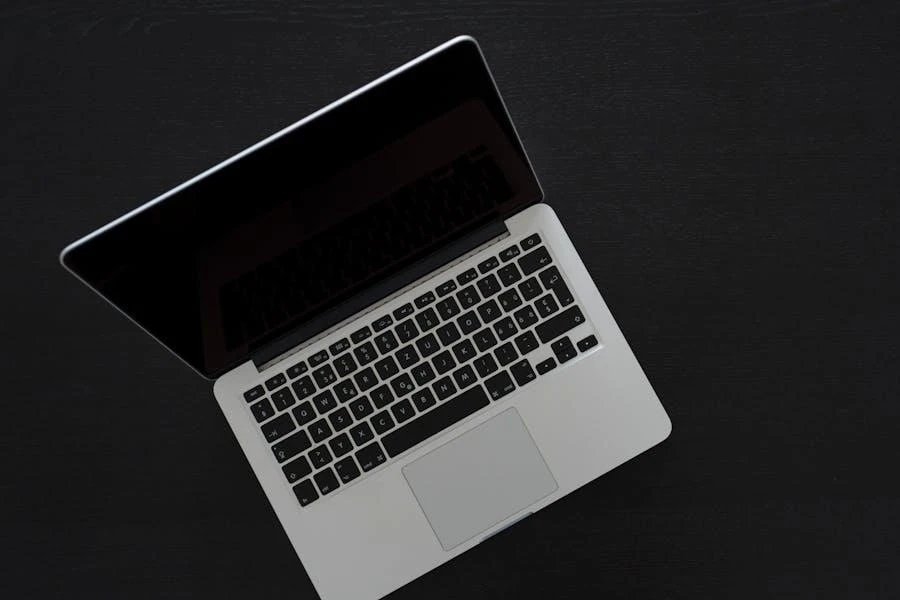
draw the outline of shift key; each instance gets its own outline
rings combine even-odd
[[[546,343],[551,341],[585,322],[585,318],[578,306],[573,306],[536,326],[535,330],[542,343]]]

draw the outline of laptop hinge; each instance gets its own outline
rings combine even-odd
[[[361,291],[342,303],[308,321],[304,322],[285,335],[264,345],[251,353],[251,358],[259,372],[296,351],[307,341],[317,337],[373,305],[385,301],[406,288],[495,239],[509,234],[504,220],[498,218],[461,237],[446,244],[436,251],[392,276]]]

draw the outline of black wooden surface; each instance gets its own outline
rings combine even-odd
[[[675,432],[664,444],[394,594],[393,598],[620,598],[900,598],[897,462],[900,427],[898,93],[900,13],[896,4],[773,0],[742,2],[655,0],[584,3],[375,3],[186,1],[81,3],[32,1],[0,6],[0,228],[2,387],[0,451],[0,587],[7,598],[314,598],[314,592],[211,396],[211,388],[61,270],[55,257],[64,244],[391,68],[459,32],[478,36],[548,195],[672,417]]]

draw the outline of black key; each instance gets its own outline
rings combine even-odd
[[[309,396],[315,392],[316,388],[310,376],[306,376],[292,383],[292,387],[297,398],[301,400]]]
[[[320,419],[309,426],[309,433],[312,437],[314,442],[320,442],[331,435],[331,429],[325,419]]]
[[[438,336],[444,346],[448,346],[461,338],[461,334],[454,323],[449,322],[437,329]]]
[[[285,413],[262,425],[261,429],[264,436],[269,443],[273,442],[284,436],[294,430],[296,426],[290,414]]]
[[[387,410],[384,410],[372,417],[371,422],[373,427],[378,434],[382,434],[395,426],[395,423]]]
[[[535,307],[541,318],[545,318],[559,310],[558,304],[551,293],[549,293],[539,298],[535,303]]]
[[[508,312],[522,305],[522,300],[518,292],[515,288],[511,288],[500,294],[497,298],[502,309],[507,312]]]
[[[427,292],[414,300],[416,307],[420,309],[435,301],[435,296],[433,292]]]
[[[435,327],[439,324],[438,316],[432,308],[428,308],[415,316],[415,318],[420,327],[423,332],[427,331]]]
[[[551,263],[551,258],[545,247],[540,247],[521,257],[518,261],[519,266],[525,275],[529,275]]]
[[[482,386],[475,386],[451,400],[423,414],[418,418],[386,435],[381,441],[389,455],[393,457],[415,446],[436,434],[441,432],[461,420],[488,405],[489,401]]]
[[[323,418],[309,425],[308,430],[314,442],[321,442],[331,436],[332,432],[326,420]]]
[[[417,390],[411,397],[411,398],[416,407],[420,412],[425,410],[436,404],[436,401],[431,391],[427,388]]]
[[[502,314],[499,307],[495,301],[491,299],[478,306],[477,310],[483,322],[487,324],[501,316]]]
[[[456,296],[461,306],[465,309],[471,308],[479,302],[480,298],[476,290],[474,285],[469,285],[458,292]]]
[[[329,356],[327,350],[322,350],[311,356],[308,360],[310,366],[315,367],[319,365],[328,360]]]
[[[530,363],[525,359],[524,359],[508,367],[510,372],[519,386],[522,386],[532,381],[537,377]]]
[[[430,363],[426,362],[422,362],[414,367],[411,372],[415,380],[418,385],[424,385],[434,379],[436,375]]]
[[[352,457],[348,457],[334,464],[334,469],[341,482],[345,484],[350,482],[360,475],[360,471]]]
[[[266,380],[265,385],[268,390],[271,391],[277,388],[286,383],[286,378],[284,374],[280,373]]]
[[[477,329],[481,324],[474,310],[472,310],[460,317],[457,321],[464,335],[468,335]]]
[[[329,351],[332,356],[336,356],[349,349],[351,344],[347,338],[342,338],[335,342],[329,346]]]
[[[394,359],[391,356],[387,356],[375,364],[375,368],[382,380],[385,381],[389,379],[398,373],[399,369]]]
[[[337,407],[338,405],[331,390],[325,390],[312,398],[312,401],[317,410],[320,415],[323,415]]]
[[[244,397],[247,402],[251,402],[263,396],[264,390],[261,385],[258,385],[253,388],[249,390],[244,393]]]
[[[516,246],[511,246],[500,252],[499,256],[502,262],[507,262],[520,254],[520,249]]]
[[[301,506],[306,506],[312,502],[319,498],[319,496],[311,480],[307,479],[296,485],[293,489],[296,496]]]
[[[524,355],[539,347],[539,342],[533,333],[529,331],[518,336],[514,339],[515,343],[518,348],[520,353]]]
[[[484,352],[497,344],[497,340],[494,334],[490,328],[485,328],[474,334],[473,338],[477,347],[478,347],[479,351]]]
[[[379,444],[376,442],[357,451],[355,455],[363,471],[368,472],[386,461],[385,455]]]
[[[576,356],[577,352],[571,341],[567,336],[551,344],[551,347],[559,363],[561,364],[570,360]]]
[[[453,372],[453,377],[459,389],[463,389],[476,382],[476,376],[474,371],[471,366],[465,365]]]
[[[351,425],[353,421],[349,413],[344,406],[333,412],[328,416],[330,422],[335,432],[339,431]]]
[[[305,425],[315,418],[316,414],[310,402],[309,401],[305,401],[291,411],[300,426]]]
[[[485,385],[490,395],[491,399],[495,401],[512,392],[516,388],[510,376],[505,370],[495,375],[485,381]]]
[[[284,410],[291,406],[295,403],[295,398],[288,387],[284,387],[272,393],[271,398],[274,405],[279,411]]]
[[[336,458],[344,455],[353,449],[353,445],[348,436],[344,432],[329,441],[329,447]]]
[[[472,281],[477,278],[478,275],[476,270],[474,268],[470,268],[457,276],[457,282],[461,285]]]
[[[511,317],[507,316],[493,325],[498,337],[501,341],[513,336],[517,331],[514,323]]]
[[[523,240],[520,244],[523,250],[527,252],[535,247],[539,244],[541,240],[539,234],[533,234]]]
[[[497,271],[497,275],[504,286],[509,286],[518,281],[523,277],[515,265],[515,264],[507,264]]]
[[[281,463],[302,452],[310,448],[312,444],[306,432],[301,430],[293,434],[272,446],[272,450],[278,462]]]
[[[435,368],[439,374],[443,374],[453,368],[456,364],[449,350],[445,350],[431,358]]]
[[[361,446],[371,440],[374,436],[370,427],[366,422],[359,422],[349,430],[351,437],[357,446]]]
[[[371,342],[365,342],[365,343],[355,348],[354,353],[360,365],[365,365],[377,358],[378,354]]]
[[[409,400],[404,399],[392,405],[390,408],[398,424],[404,422],[414,416],[415,412]]]
[[[422,357],[425,358],[436,352],[440,349],[440,346],[433,334],[429,334],[424,337],[416,341],[416,345]]]
[[[338,400],[343,403],[357,396],[358,392],[351,379],[345,379],[336,385],[333,389]]]
[[[492,257],[478,264],[478,270],[483,274],[499,266],[499,261],[496,257]]]
[[[437,381],[433,384],[433,388],[438,397],[439,400],[445,400],[457,392],[456,388],[453,382],[449,376],[447,376]]]
[[[333,459],[328,449],[324,444],[311,450],[308,455],[310,461],[314,468],[319,468],[324,466],[331,462]]]
[[[577,344],[579,351],[583,352],[597,345],[598,341],[596,337],[592,334],[581,340]]]
[[[395,357],[401,368],[404,369],[408,368],[419,361],[419,357],[413,345],[407,345],[396,352]]]
[[[287,369],[287,374],[291,379],[295,379],[307,371],[308,367],[306,363],[301,361]]]
[[[389,326],[393,323],[393,321],[390,315],[384,315],[377,319],[372,325],[373,330],[376,332],[383,330]]]
[[[445,320],[449,319],[458,314],[459,314],[460,310],[459,306],[453,297],[448,297],[437,303],[436,308],[439,315]]]
[[[337,489],[339,485],[337,479],[332,470],[333,469],[328,468],[314,475],[313,477],[319,490],[322,495],[325,495]]]
[[[419,332],[412,319],[408,319],[395,326],[395,331],[400,343],[405,343],[410,341],[419,335]]]
[[[354,375],[354,378],[360,391],[366,391],[376,384],[378,380],[374,372],[371,367],[367,367]]]
[[[351,402],[349,406],[354,416],[357,420],[361,420],[373,412],[372,404],[367,397],[363,396]]]
[[[448,280],[442,284],[437,287],[436,290],[438,297],[442,297],[445,296],[456,289],[456,283],[452,280]]]
[[[495,355],[500,365],[504,366],[515,360],[518,356],[512,342],[507,342],[494,350]]]
[[[496,371],[498,367],[494,357],[490,354],[485,354],[474,360],[473,364],[480,377],[483,378]]]
[[[392,314],[395,319],[399,321],[408,316],[412,314],[414,310],[411,303],[407,303],[402,306],[394,310]]]
[[[398,398],[403,396],[412,391],[414,385],[410,376],[407,372],[402,374],[392,379],[390,383],[395,394]]]
[[[475,356],[476,353],[475,348],[470,340],[466,339],[455,345],[452,349],[454,355],[457,361],[461,364],[466,362]]]
[[[334,360],[333,365],[339,376],[344,377],[355,371],[358,367],[350,353],[346,353]]]
[[[574,298],[555,266],[551,266],[540,273],[539,277],[545,288],[552,290],[555,294],[561,306],[566,306],[574,302]]]
[[[543,291],[536,277],[531,277],[520,283],[518,287],[525,301],[530,301],[539,295]]]
[[[313,377],[320,388],[323,388],[327,387],[336,381],[337,377],[332,368],[331,365],[326,364],[313,371]]]
[[[290,483],[294,483],[299,481],[310,474],[312,470],[308,461],[305,457],[301,456],[282,467],[284,473]]]
[[[519,310],[514,313],[514,317],[520,329],[526,329],[538,321],[538,317],[533,308],[529,305]]]
[[[501,286],[498,280],[493,274],[490,274],[476,282],[476,284],[483,298],[487,298],[501,290]]]
[[[255,419],[258,423],[266,420],[275,414],[272,406],[268,399],[264,399],[250,406],[250,409]]]
[[[383,355],[388,353],[395,349],[399,344],[392,331],[385,331],[375,336],[375,344],[381,353]]]
[[[372,333],[369,327],[363,327],[350,335],[350,339],[351,339],[353,343],[359,343],[371,336]]]
[[[536,365],[537,374],[542,375],[546,373],[555,368],[557,363],[553,357],[551,357],[543,361],[542,361]]]
[[[388,385],[384,384],[373,390],[369,395],[377,408],[382,408],[394,401],[394,397]]]
[[[585,322],[585,318],[577,305],[569,308],[538,325],[535,330],[542,343],[546,343],[556,338],[577,326]]]

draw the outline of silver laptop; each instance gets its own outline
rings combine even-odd
[[[214,395],[316,589],[324,600],[372,600],[383,596],[664,440],[671,430],[670,421],[555,213],[548,205],[479,48],[471,37],[459,37],[439,46],[79,240],[62,251],[61,264],[214,385]]]

